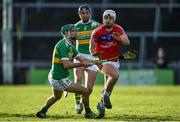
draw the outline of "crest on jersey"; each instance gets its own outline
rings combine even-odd
[[[102,41],[107,41],[112,40],[112,35],[108,34],[105,34],[100,37]]]
[[[72,61],[73,59],[74,52],[73,51],[72,47],[70,47],[70,51],[68,53],[69,60]]]
[[[73,59],[74,52],[73,54],[73,52],[69,52],[68,55],[70,61],[74,60]]]
[[[72,58],[74,53],[73,52],[69,52],[68,55],[69,58]]]
[[[97,27],[97,23],[95,22],[93,22],[92,25],[93,28]]]

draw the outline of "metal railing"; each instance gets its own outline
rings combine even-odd
[[[140,53],[138,62],[139,66],[142,66],[144,62],[144,60],[146,40],[147,37],[153,37],[154,41],[155,40],[159,37],[170,37],[174,38],[175,37],[179,38],[180,36],[180,32],[159,32],[159,27],[161,19],[160,20],[161,13],[161,9],[164,8],[168,9],[173,8],[180,8],[180,4],[174,4],[162,3],[158,4],[154,3],[143,4],[131,3],[108,3],[108,1],[105,1],[107,2],[103,4],[99,3],[93,3],[89,4],[92,9],[92,10],[96,8],[105,9],[105,7],[111,8],[130,9],[135,9],[139,8],[146,9],[153,9],[155,10],[154,27],[154,31],[152,32],[127,32],[128,36],[131,37],[136,37],[140,38],[140,46],[139,51]],[[78,8],[79,4],[80,5],[85,3],[52,3],[38,2],[36,3],[14,3],[13,6],[15,8],[20,8],[22,12],[20,13],[23,14],[28,14],[24,11],[29,8],[38,8],[36,9],[45,8],[49,9],[56,8]],[[25,31],[21,32],[23,38],[24,37],[56,37],[60,36],[58,32],[34,32],[36,31],[30,32],[23,32]],[[13,32],[13,36],[17,36],[15,32]],[[24,18],[21,22],[25,21]],[[2,6],[2,5],[0,6],[1,8]]]

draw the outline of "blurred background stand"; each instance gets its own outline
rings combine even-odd
[[[65,24],[77,22],[79,19],[77,11],[79,5],[87,4],[91,7],[93,12],[92,17],[95,20],[101,22],[104,9],[114,9],[117,13],[117,23],[123,27],[127,33],[131,41],[130,47],[123,47],[121,52],[126,52],[130,48],[136,48],[139,52],[139,56],[136,60],[130,61],[121,61],[121,69],[124,70],[129,69],[138,70],[141,78],[142,71],[151,70],[156,70],[157,63],[153,62],[152,58],[157,54],[157,50],[160,46],[166,49],[166,57],[168,62],[166,66],[174,74],[174,84],[180,84],[180,47],[179,49],[180,41],[180,1],[174,0],[146,0],[148,1],[140,0],[135,1],[133,0],[123,0],[119,1],[115,0],[94,0],[83,2],[79,0],[76,1],[72,0],[33,0],[29,1],[15,0],[5,0],[0,2],[0,13],[3,15],[3,4],[9,2],[7,6],[9,12],[8,17],[11,19],[8,19],[10,28],[7,30],[2,29],[1,35],[2,40],[0,43],[1,52],[0,59],[0,85],[4,81],[11,84],[26,84],[38,82],[43,83],[37,78],[30,78],[30,76],[35,77],[39,76],[33,74],[41,74],[42,79],[47,79],[46,73],[50,69],[53,48],[57,41],[62,38],[59,32],[60,27]],[[151,76],[153,72],[157,75],[156,71],[149,71],[143,75]],[[5,23],[6,16],[2,15],[0,18],[0,22]],[[0,25],[3,29],[5,26]],[[23,81],[24,78],[27,81]],[[3,41],[8,40],[10,41]]]
[[[13,82],[13,42],[12,37],[13,21],[13,7],[12,0],[3,0],[3,9],[2,13],[3,12],[2,16],[3,20],[2,35],[2,40],[3,46],[2,50],[3,56],[3,63],[2,67],[3,71],[3,80],[4,84],[12,84]]]

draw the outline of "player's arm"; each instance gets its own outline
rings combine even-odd
[[[77,60],[81,62],[86,62],[84,61],[88,62],[91,62],[93,60],[90,60],[81,55],[78,55],[76,58]]]
[[[90,41],[89,50],[91,55],[94,56],[97,52],[95,50],[96,44],[97,46],[96,37],[94,33],[96,32],[93,31]]]
[[[100,52],[95,51],[95,48],[97,44],[95,41],[91,40],[90,47],[90,54],[96,58],[97,60],[101,59],[101,58],[103,51],[98,51]]]
[[[66,58],[68,59],[65,58],[60,59],[62,60],[62,63],[65,69],[69,69],[79,67],[81,66],[81,63],[74,63],[68,60],[70,59]]]
[[[125,34],[120,36],[121,42],[123,45],[130,45],[130,41],[127,35]]]
[[[90,41],[90,47],[89,45],[91,55],[92,55],[96,54],[95,47],[97,44],[92,38]]]
[[[120,33],[116,32],[114,32],[112,36],[114,37],[112,38],[114,38],[122,44],[125,45],[130,45],[130,40],[129,40],[127,35],[126,34],[120,35]]]
[[[63,65],[65,69],[77,68],[78,67],[87,67],[91,65],[87,62],[74,63],[70,61],[66,60],[62,60]]]
[[[82,62],[78,63],[75,63],[69,60],[68,55],[68,50],[66,48],[62,47],[61,48],[60,46],[61,50],[59,54],[59,57],[61,57],[61,60],[63,65],[65,69],[77,68],[78,67],[87,67],[90,65],[86,63],[87,62],[83,63]],[[77,51],[75,50],[73,58],[76,58],[78,55]]]
[[[75,63],[68,60],[70,59],[66,58],[62,58],[62,61],[64,68],[68,69],[80,67],[87,67],[91,65],[90,62],[92,61],[90,61],[82,56],[83,55],[79,55],[77,51],[75,51],[74,58],[80,61],[80,63]]]

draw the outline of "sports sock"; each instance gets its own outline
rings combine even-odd
[[[76,106],[77,109],[78,105],[80,106],[80,94],[75,93],[75,96]]]
[[[85,112],[87,113],[91,113],[92,112],[89,106],[87,107],[85,107]]]
[[[43,113],[43,114],[47,112],[48,109],[45,107],[44,106],[41,110],[40,109],[41,113]]]
[[[103,92],[103,95],[109,96],[110,95],[109,92],[108,93],[105,89]]]
[[[80,104],[76,104],[76,109],[80,109]]]

